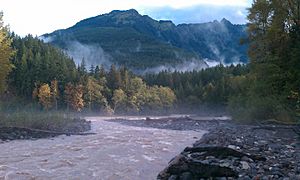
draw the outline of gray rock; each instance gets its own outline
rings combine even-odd
[[[264,170],[269,170],[270,167],[267,165],[265,165],[263,166]]]
[[[208,164],[212,162],[209,160],[204,160],[202,161],[201,162],[201,163],[206,164]]]
[[[243,161],[249,162],[253,162],[253,160],[252,159],[245,156],[244,156],[240,159]]]
[[[282,145],[278,144],[269,144],[268,147],[269,150],[275,152],[280,152],[281,148],[282,150]]]
[[[296,169],[296,172],[300,174],[300,165],[298,165]]]
[[[290,145],[285,145],[286,148],[290,149],[294,149],[294,147]]]
[[[216,178],[216,180],[227,180],[227,178],[225,177],[219,177],[221,178]]]
[[[263,169],[259,169],[257,172],[257,173],[262,174],[264,174],[265,171]]]
[[[207,156],[206,159],[215,159],[215,157],[213,156]]]
[[[250,180],[252,179],[248,176],[244,176],[243,179],[244,180]]]
[[[172,175],[167,179],[170,180],[177,180],[178,175],[177,177],[177,175]]]
[[[251,168],[247,162],[243,161],[239,162],[241,163],[242,167],[243,170],[247,170]]]
[[[228,145],[227,147],[235,150],[239,150],[240,148],[240,147],[233,145]]]
[[[181,180],[189,180],[193,179],[193,177],[191,173],[189,172],[185,172],[181,174],[179,178]]]
[[[271,167],[270,169],[273,173],[274,172],[280,171],[280,167],[279,169],[276,165],[275,167]]]
[[[248,150],[255,151],[259,152],[260,150],[260,148],[258,147],[253,147]]]
[[[231,164],[228,162],[223,162],[225,163],[221,163],[220,166],[223,167],[230,167]]]

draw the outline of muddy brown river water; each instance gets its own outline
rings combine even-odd
[[[178,154],[187,146],[189,146],[196,141],[195,137],[200,138],[205,132],[187,131],[181,131],[127,126],[115,122],[105,121],[103,117],[88,117],[87,119],[92,121],[92,132],[96,133],[95,135],[81,136],[59,136],[54,138],[34,140],[18,140],[0,144],[0,179],[15,179],[19,180],[36,179],[85,179],[89,180],[93,179],[126,180],[147,180],[156,179],[157,174],[167,165],[171,158]]]

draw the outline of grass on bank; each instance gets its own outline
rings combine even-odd
[[[62,132],[71,131],[82,131],[87,128],[85,127],[81,127],[79,126],[84,126],[85,123],[86,125],[86,121],[77,117],[73,114],[68,114],[60,112],[52,112],[30,111],[19,111],[17,112],[0,112],[0,127],[21,127],[33,129],[52,131]]]

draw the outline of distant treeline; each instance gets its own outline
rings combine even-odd
[[[184,72],[179,72],[177,71],[173,72],[163,71],[157,74],[148,74],[144,76],[145,81],[150,85],[154,85],[165,86],[169,87],[174,90],[177,97],[177,101],[178,105],[185,106],[197,106],[201,105],[216,106],[222,105],[223,106],[227,106],[230,97],[239,94],[244,90],[244,86],[243,82],[249,72],[249,67],[246,65],[241,65],[233,66],[233,65],[226,67],[222,65],[217,66],[212,68],[208,68],[200,71]]]

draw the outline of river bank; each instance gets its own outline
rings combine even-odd
[[[62,135],[77,135],[84,134],[84,132],[89,131],[91,128],[91,122],[84,119],[78,118],[66,118],[66,120],[62,120],[58,124],[56,119],[52,120],[48,120],[44,122],[29,125],[17,123],[13,124],[3,123],[2,125],[0,122],[0,141],[5,142],[15,140],[26,140],[33,139],[48,138],[57,136]]]
[[[272,125],[257,126],[245,125],[238,125],[228,121],[217,120],[213,121],[199,121],[188,119],[180,119],[164,122],[166,123],[152,121],[147,124],[152,127],[157,126],[158,128],[165,127],[176,129],[186,129],[200,130],[204,129],[210,131],[199,140],[191,147],[186,149],[170,161],[169,166],[158,175],[158,179],[166,180],[197,179],[205,178],[228,179],[300,179],[300,146],[299,135],[294,132],[294,126]]]
[[[192,118],[187,116],[178,118],[153,119],[149,118],[143,121],[127,120],[114,120],[120,123],[132,126],[147,127],[162,129],[203,131],[201,130],[209,131],[202,138],[194,143],[192,147],[187,148],[171,160],[168,167],[158,175],[158,179],[167,180],[196,179],[206,178],[229,179],[300,179],[300,143],[299,136],[294,130],[298,127],[283,125],[262,125],[258,126],[250,125],[239,125],[232,122],[223,117],[219,118]]]

